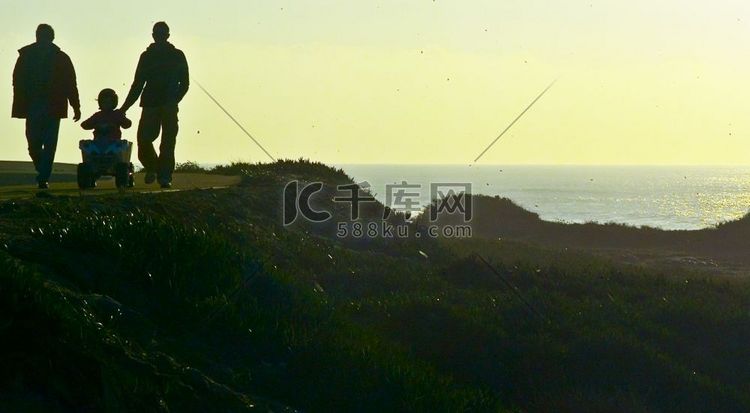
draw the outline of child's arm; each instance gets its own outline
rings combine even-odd
[[[97,115],[96,113],[82,123],[81,122],[81,127],[85,130],[91,130],[95,129],[97,122]]]

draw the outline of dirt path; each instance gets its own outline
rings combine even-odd
[[[80,195],[84,196],[110,194],[119,192],[111,177],[104,177],[97,182],[97,188],[80,192],[75,182],[52,182],[48,191],[40,191],[33,185],[20,185],[0,186],[0,200],[32,198],[44,193],[52,196],[67,195]],[[203,174],[175,174],[173,180],[173,187],[169,191],[235,186],[240,182],[240,176],[230,176]],[[143,174],[136,174],[136,186],[126,191],[149,192],[164,192],[157,184],[145,185],[143,181]]]

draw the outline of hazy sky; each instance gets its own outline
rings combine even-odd
[[[519,0],[312,0],[116,1],[2,0],[0,7],[0,97],[0,159],[27,159],[22,121],[10,119],[12,69],[20,47],[33,41],[35,26],[42,21],[54,26],[58,43],[72,58],[77,69],[84,117],[96,110],[95,96],[102,87],[113,87],[124,100],[140,52],[149,44],[151,25],[163,19],[172,26],[172,42],[187,54],[193,78],[201,82],[278,158],[305,157],[331,163],[468,163],[554,78],[561,77],[556,86],[479,162],[484,163],[604,164],[750,164],[750,3],[746,0],[589,0],[585,1]],[[181,123],[177,159],[203,162],[262,161],[265,155],[195,86],[181,105]],[[78,162],[77,141],[88,135],[69,120],[63,122],[57,160]],[[136,121],[141,111],[135,107],[128,114]],[[134,128],[125,135],[135,140]]]

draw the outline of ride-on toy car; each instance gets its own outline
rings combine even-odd
[[[126,140],[121,140],[104,143],[93,140],[82,140],[78,143],[82,153],[83,162],[78,164],[77,173],[78,188],[83,189],[95,188],[97,179],[103,176],[114,176],[116,188],[132,188],[134,184],[134,165],[130,162],[132,151],[132,143]]]

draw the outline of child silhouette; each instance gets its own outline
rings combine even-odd
[[[81,124],[82,128],[86,130],[93,130],[94,140],[96,144],[91,147],[96,147],[103,152],[111,145],[119,142],[122,138],[121,128],[130,128],[132,123],[121,110],[116,110],[118,103],[118,97],[115,91],[111,89],[103,89],[99,94],[97,99],[100,111],[95,113]]]

